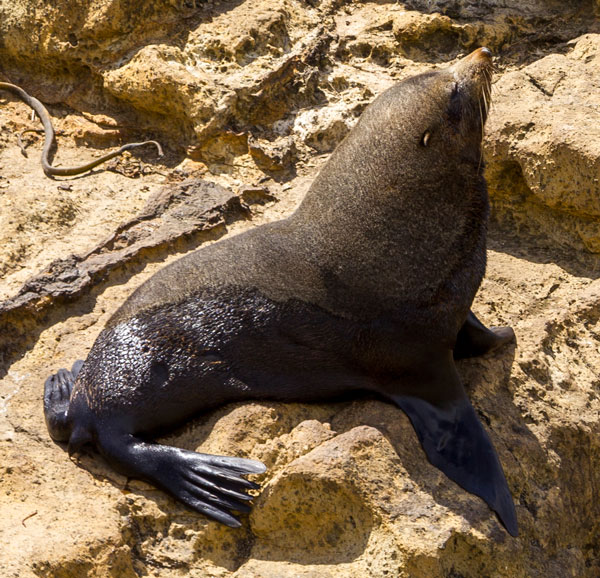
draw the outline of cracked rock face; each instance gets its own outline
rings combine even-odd
[[[596,2],[545,0],[508,1],[302,2],[297,0],[208,2],[151,0],[143,4],[119,0],[45,3],[17,0],[0,4],[0,80],[19,83],[48,106],[58,132],[56,164],[73,165],[132,140],[158,138],[168,153],[159,161],[143,150],[82,178],[46,180],[38,164],[41,136],[28,131],[22,138],[28,159],[21,155],[15,135],[39,127],[24,104],[0,92],[0,575],[10,577],[255,577],[597,577],[600,573],[600,219],[598,77],[600,38]],[[109,317],[135,288],[161,267],[194,248],[289,215],[324,162],[374,97],[399,79],[443,65],[484,43],[495,52],[497,70],[485,140],[485,157],[492,207],[487,274],[473,308],[486,325],[511,325],[517,334],[517,346],[457,365],[469,395],[498,452],[517,507],[521,537],[510,539],[482,501],[460,489],[428,462],[404,413],[377,399],[359,397],[328,404],[310,405],[252,402],[227,406],[191,421],[164,439],[171,444],[204,452],[253,457],[268,465],[252,510],[238,530],[225,528],[189,511],[155,488],[115,473],[96,455],[82,455],[79,465],[47,437],[42,410],[42,384],[49,373],[84,357]]]
[[[541,230],[558,244],[565,243],[595,253],[600,253],[600,197],[598,193],[598,177],[600,173],[600,99],[599,95],[600,39],[599,35],[585,35],[569,44],[567,54],[550,54],[521,69],[506,74],[495,85],[494,104],[506,113],[492,116],[488,128],[489,179],[492,198],[501,218],[510,219],[515,227]]]

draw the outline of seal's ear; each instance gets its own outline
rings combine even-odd
[[[427,130],[428,131],[425,131],[421,138],[420,143],[423,147],[427,147],[431,137],[431,131]]]
[[[459,123],[463,114],[463,101],[464,99],[459,89],[459,85],[456,81],[453,86],[449,101],[448,110],[448,117],[451,122],[455,124]]]

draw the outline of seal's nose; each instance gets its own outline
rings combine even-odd
[[[480,64],[484,64],[491,65],[492,61],[492,54],[491,50],[486,47],[480,47],[469,54],[457,63],[460,67],[460,63],[464,63],[465,66],[467,66],[475,63]]]
[[[481,47],[474,51],[470,56],[475,60],[480,60],[491,61],[492,57],[492,54],[491,50],[486,47]]]
[[[450,69],[453,72],[456,79],[464,83],[473,83],[473,87],[478,87],[478,91],[482,89],[488,90],[491,79],[491,75],[494,68],[491,50],[485,47],[482,47],[475,50],[454,64]]]

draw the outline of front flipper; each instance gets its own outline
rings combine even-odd
[[[470,310],[467,318],[459,331],[454,349],[454,358],[459,359],[478,356],[494,350],[505,344],[515,340],[515,334],[511,327],[498,327],[486,328]]]
[[[407,414],[431,463],[466,490],[484,499],[513,537],[519,534],[514,504],[500,463],[494,448],[463,389],[452,360],[448,359],[436,365],[433,372],[430,367],[421,377],[424,381],[418,386],[408,388],[410,394],[396,393],[392,394],[388,391],[387,396]],[[397,392],[407,391],[405,385],[398,383]],[[422,398],[418,392],[419,388],[424,393]]]
[[[105,458],[119,471],[128,476],[145,480],[166,491],[190,508],[231,527],[239,527],[242,523],[229,511],[250,512],[250,506],[246,503],[253,498],[244,492],[249,489],[259,489],[258,485],[241,477],[242,475],[263,473],[267,468],[261,462],[249,459],[203,454],[174,447],[145,442],[130,435],[117,435],[105,433],[98,439],[98,447]]]

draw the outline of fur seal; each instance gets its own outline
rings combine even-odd
[[[454,357],[478,356],[515,338],[511,328],[486,329],[469,309],[485,271],[488,200],[481,160],[481,141],[490,93],[492,66],[490,51],[482,47],[449,68],[406,79],[377,97],[320,172],[297,210],[286,220],[270,223],[193,252],[159,271],[130,296],[101,331],[85,362],[51,376],[45,383],[44,406],[48,430],[55,441],[68,441],[70,454],[92,443],[115,469],[164,489],[191,508],[232,527],[241,525],[230,511],[249,511],[247,489],[258,487],[241,476],[265,471],[265,465],[255,460],[208,455],[152,443],[147,437],[221,404],[251,399],[314,401],[330,399],[348,391],[369,390],[394,403],[408,415],[430,461],[459,485],[487,501],[511,535],[518,535],[515,509],[499,459],[467,396],[454,365]]]

